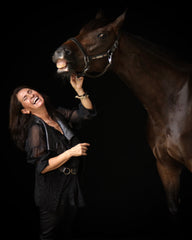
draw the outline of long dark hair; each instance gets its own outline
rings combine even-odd
[[[27,136],[29,124],[29,122],[31,118],[31,114],[23,114],[21,111],[23,107],[21,103],[19,101],[17,97],[17,93],[22,89],[25,88],[29,88],[31,87],[27,86],[23,86],[25,85],[15,88],[12,94],[10,99],[9,118],[9,127],[12,139],[16,144],[19,149],[24,150],[26,138]],[[45,105],[50,116],[53,117],[53,115],[55,111],[53,107],[50,103],[48,96],[44,94],[40,94],[43,96],[45,103]],[[32,89],[34,89],[35,88],[31,88]]]

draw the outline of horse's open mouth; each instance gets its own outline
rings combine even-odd
[[[57,71],[58,73],[67,72],[69,71],[69,68],[66,60],[64,59],[58,59],[56,65],[57,67]]]

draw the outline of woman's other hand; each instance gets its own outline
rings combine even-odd
[[[71,156],[71,157],[86,156],[87,154],[88,147],[91,145],[88,143],[80,143],[68,150],[68,152]]]

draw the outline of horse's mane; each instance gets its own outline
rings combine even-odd
[[[134,45],[135,44],[140,48],[141,48],[146,52],[148,52],[158,58],[170,65],[171,65],[175,68],[177,68],[185,72],[192,72],[192,64],[184,61],[184,60],[179,59],[179,57],[174,54],[173,53],[173,52],[163,47],[149,41],[139,36],[129,33],[127,33],[127,35],[131,41],[134,41]]]

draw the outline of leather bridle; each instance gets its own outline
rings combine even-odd
[[[80,50],[83,55],[84,63],[84,68],[82,72],[77,75],[80,76],[86,76],[92,78],[96,78],[102,76],[108,69],[111,65],[112,64],[112,60],[113,54],[117,48],[119,43],[119,37],[116,39],[111,48],[106,51],[106,52],[99,54],[91,56],[87,55],[86,51],[85,50],[79,41],[74,37],[67,40],[70,41],[70,40],[77,45],[77,46]],[[94,60],[96,60],[107,57],[108,63],[105,67],[103,71],[101,73],[94,75],[88,74],[87,71],[89,70],[91,61]]]

